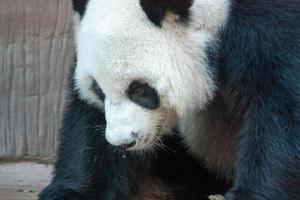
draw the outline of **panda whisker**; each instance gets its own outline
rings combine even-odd
[[[106,125],[97,125],[96,128],[106,128]]]
[[[158,126],[155,128],[159,131],[157,132],[163,135],[166,135],[173,134],[173,132],[171,132],[171,130],[163,126]]]
[[[153,148],[156,149],[161,150],[167,152],[168,152],[168,149],[165,147],[167,147],[162,141],[159,137],[153,145]]]
[[[169,151],[173,153],[176,153],[176,151],[167,145],[164,144],[161,138],[159,138],[158,141],[159,142],[161,147],[163,147],[163,148],[167,153]]]
[[[86,126],[83,128],[88,129],[94,129],[99,130],[106,129],[106,125],[93,125],[89,126]]]
[[[103,131],[104,133],[105,129],[106,128],[98,128],[94,130],[99,131]]]
[[[159,148],[160,148],[158,144],[156,143],[154,143],[152,147],[153,148],[150,148],[147,152],[146,150],[147,154],[154,155],[157,159],[158,155],[156,150]]]
[[[104,151],[107,152],[113,149],[114,148],[110,145],[106,145]]]

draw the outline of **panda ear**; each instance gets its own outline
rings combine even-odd
[[[72,0],[73,6],[73,10],[77,12],[78,12],[81,17],[84,15],[86,8],[86,6],[89,0]]]
[[[186,21],[188,20],[190,7],[193,3],[193,0],[140,0],[140,2],[141,6],[148,17],[154,24],[160,27],[162,21],[165,16],[166,12],[168,11],[180,16],[181,20]]]

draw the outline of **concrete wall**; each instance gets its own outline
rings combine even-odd
[[[60,125],[60,114],[63,106],[64,92],[68,70],[72,62],[73,45],[71,19],[71,2],[68,0],[0,0],[0,158],[41,157],[50,157],[54,155],[57,144],[57,131]]]

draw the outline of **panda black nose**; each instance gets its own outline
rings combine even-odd
[[[133,142],[126,144],[124,144],[116,146],[117,148],[125,150],[130,148],[136,145],[136,141],[133,141]]]

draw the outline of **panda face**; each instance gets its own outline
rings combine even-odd
[[[182,117],[187,113],[194,112],[204,107],[207,102],[213,97],[215,86],[211,70],[208,65],[206,54],[207,46],[214,42],[220,27],[225,23],[227,14],[228,0],[196,0],[189,8],[189,21],[182,22],[180,13],[168,11],[164,14],[159,23],[145,6],[145,1],[133,0],[90,0],[82,20],[76,27],[77,65],[75,77],[77,89],[84,100],[105,110],[107,123],[106,138],[113,145],[130,147],[130,149],[148,149],[159,140],[159,136],[169,131],[171,127],[177,123],[178,118]]]
[[[107,123],[106,132],[106,138],[110,144],[127,148],[132,150],[139,149],[148,149],[154,146],[155,143],[159,141],[160,136],[168,130],[167,132],[170,132],[169,128],[176,123],[176,115],[169,110],[160,106],[159,98],[154,88],[150,87],[147,83],[143,83],[138,81],[132,81],[129,85],[125,95],[123,96],[111,96],[105,99],[105,111]]]

